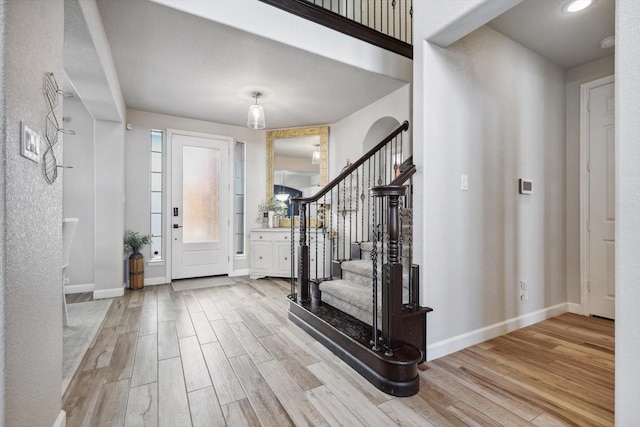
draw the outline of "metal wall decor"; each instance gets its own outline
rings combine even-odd
[[[66,130],[60,127],[55,111],[58,105],[58,100],[60,95],[65,96],[74,96],[59,89],[54,73],[45,73],[44,80],[44,94],[48,107],[48,111],[45,120],[45,133],[46,149],[43,155],[43,171],[45,178],[50,185],[54,183],[57,178],[57,168],[62,166],[58,165],[53,148],[58,141],[58,134],[62,133],[70,135],[75,135],[75,131]]]

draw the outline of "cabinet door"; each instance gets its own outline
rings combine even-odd
[[[271,241],[263,242],[251,241],[251,267],[252,271],[259,272],[269,272],[271,264]]]
[[[275,269],[277,270],[278,274],[284,277],[291,277],[291,245],[289,241],[284,242],[276,242],[276,258]]]

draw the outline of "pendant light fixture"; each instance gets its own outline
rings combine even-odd
[[[264,111],[262,106],[258,105],[258,98],[262,96],[261,92],[255,91],[251,93],[255,100],[255,104],[251,105],[249,108],[247,124],[248,127],[254,129],[265,129],[265,120]]]
[[[319,150],[320,144],[315,144],[316,149],[313,153],[312,155],[312,159],[311,164],[314,165],[319,165],[320,163],[321,157],[320,148]]]
[[[282,183],[280,187],[280,191],[279,193],[275,195],[275,197],[278,201],[285,202],[289,199],[289,193],[285,192],[284,187],[284,171],[281,171],[281,181]]]

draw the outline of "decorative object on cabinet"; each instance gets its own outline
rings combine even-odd
[[[129,230],[126,231],[124,238],[124,245],[125,251],[129,250],[133,251],[129,258],[129,265],[130,287],[132,289],[142,289],[144,286],[144,256],[139,252],[142,247],[150,243],[150,235],[141,235],[140,233]]]
[[[269,212],[274,212],[274,214],[280,218],[284,218],[286,214],[287,210],[285,203],[275,199],[273,196],[262,201],[258,206],[258,216],[256,219],[256,221],[264,225],[263,218],[269,218]]]

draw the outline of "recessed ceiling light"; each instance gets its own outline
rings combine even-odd
[[[597,1],[595,0],[570,0],[565,3],[562,9],[562,12],[568,14],[576,13],[583,10],[592,5]]]

